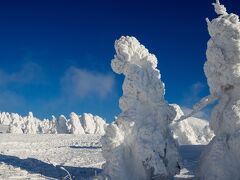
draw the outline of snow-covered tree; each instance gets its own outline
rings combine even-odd
[[[177,112],[176,116],[174,120],[171,124],[170,126],[173,132],[174,138],[175,139],[177,140],[180,145],[193,144],[207,144],[211,141],[214,136],[214,134],[211,130],[209,126],[209,122],[206,120],[193,117],[189,117],[179,122],[176,122],[176,120],[179,120],[182,116],[183,118],[184,114],[180,107],[176,104],[171,104],[171,107]]]
[[[20,116],[17,114],[12,113],[10,117],[11,117],[12,120],[9,126],[8,133],[21,134],[23,134],[22,126],[23,122]]]
[[[106,160],[103,170],[103,176],[116,180],[129,180],[136,179],[140,180],[161,179],[172,179],[175,174],[179,172],[179,159],[177,147],[170,130],[169,125],[175,117],[176,113],[167,103],[164,99],[164,85],[160,79],[160,73],[157,67],[157,60],[155,56],[149,53],[145,47],[139,43],[137,39],[133,37],[121,37],[115,44],[116,54],[111,64],[114,71],[119,74],[123,74],[125,77],[123,85],[123,96],[120,98],[119,105],[122,111],[119,115],[116,121],[111,124],[106,128],[106,132],[101,140],[102,144],[103,156]]]
[[[83,127],[86,134],[96,134],[103,135],[105,132],[104,128],[105,130],[106,123],[101,117],[92,115],[93,114],[87,113],[82,113],[84,114],[80,116],[80,119],[82,126]]]
[[[210,21],[207,19],[209,33],[212,38],[208,41],[207,56],[207,60],[204,67],[210,89],[211,94],[219,99],[218,104],[214,107],[211,118],[210,125],[216,136],[207,147],[202,157],[199,173],[200,178],[204,180],[239,180],[240,178],[240,132],[240,26],[239,17],[234,14],[228,14],[225,7],[218,2],[214,3],[215,11],[220,16]]]
[[[0,112],[0,124],[7,125],[9,125],[12,121],[11,117],[9,113],[2,112],[1,114]]]
[[[83,115],[79,118],[81,119],[81,123],[83,127],[86,134],[94,134],[95,130],[95,125],[96,127],[94,120],[93,115],[89,113],[83,113]]]
[[[60,115],[60,116],[56,121],[56,129],[58,134],[64,134],[69,133],[68,129],[68,125],[67,122],[68,124],[67,120],[64,115]]]
[[[107,125],[106,121],[100,117],[98,116],[94,116],[95,125],[95,129],[94,134],[104,135],[105,133],[105,128]]]
[[[56,123],[56,118],[53,114],[52,117],[52,118],[49,122],[49,132],[52,134],[57,134]]]
[[[37,132],[37,128],[36,117],[35,119],[32,112],[29,112],[28,116],[26,117],[25,118],[25,126],[24,133],[29,134],[36,134]]]
[[[80,122],[80,120],[77,114],[73,112],[71,113],[70,114],[70,118],[68,122],[68,126],[70,134],[85,134],[84,130]]]

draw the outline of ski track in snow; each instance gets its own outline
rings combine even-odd
[[[101,152],[100,136],[96,135],[68,135],[51,134],[43,135],[45,134],[35,135],[23,134],[19,135],[13,134],[0,134],[0,180],[31,179],[41,180],[42,179],[59,179],[64,177],[68,174],[59,168],[61,166],[68,170],[74,179],[80,180],[91,179],[92,176],[101,172],[101,167],[104,162]],[[187,179],[194,179],[194,170],[196,167],[197,162],[203,146],[193,145],[180,146],[180,150],[184,167],[180,174],[175,177],[176,180]]]

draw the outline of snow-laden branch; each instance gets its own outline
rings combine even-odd
[[[192,109],[193,109],[192,112],[189,113],[189,114],[181,116],[178,120],[175,120],[175,122],[179,122],[184,120],[188,118],[193,116],[195,114],[202,110],[204,108],[218,99],[217,97],[213,95],[208,95],[210,96],[207,96],[203,98],[197,103],[194,105]]]

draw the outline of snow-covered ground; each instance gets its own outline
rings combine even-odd
[[[37,135],[21,134],[22,135],[14,134],[0,134],[0,180],[19,179],[59,179],[64,177],[68,174],[59,167],[63,167],[68,170],[73,177],[73,179],[91,179],[91,177],[101,172],[101,166],[104,162],[101,152],[100,136],[87,134],[86,135],[56,134],[41,134]],[[184,168],[181,172],[181,174],[176,176],[175,180],[186,179],[193,179],[194,170],[203,146],[197,145],[188,145],[186,146],[180,146],[180,151]]]
[[[0,179],[8,180],[11,179],[28,179],[26,178],[35,179],[59,179],[67,175],[60,167],[61,166],[68,170],[70,172],[74,179],[83,179],[88,178],[98,172],[99,174],[101,166],[104,161],[101,154],[101,147],[99,143],[100,136],[96,135],[61,135],[53,134],[43,135],[45,134],[38,135],[20,134],[22,135],[10,134],[0,134]]]

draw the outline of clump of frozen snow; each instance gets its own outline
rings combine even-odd
[[[212,130],[211,130],[209,126],[209,122],[205,120],[193,117],[189,117],[181,121],[182,122],[177,121],[179,118],[184,116],[183,112],[179,106],[175,104],[170,105],[174,108],[177,113],[177,114],[174,120],[170,125],[174,135],[174,137],[178,142],[181,145],[194,145],[207,144],[211,141],[214,136],[214,134]]]
[[[219,98],[219,103],[214,107],[211,118],[210,125],[216,135],[216,136],[206,149],[201,162],[200,173],[201,178],[205,180],[210,180],[214,179],[223,180],[229,179],[234,180],[240,179],[240,173],[239,169],[240,165],[240,119],[240,44],[240,26],[239,17],[234,14],[228,14],[223,6],[218,1],[214,4],[216,13],[221,15],[211,21],[207,19],[209,33],[212,38],[208,41],[207,58],[204,68],[210,89],[211,94]]]
[[[112,68],[116,73],[125,75],[123,86],[123,95],[119,101],[119,105],[122,111],[114,122],[106,128],[106,133],[101,140],[102,144],[103,155],[107,162],[103,167],[103,174],[111,179],[125,180],[128,179],[171,179],[175,174],[179,172],[179,159],[177,147],[172,135],[169,125],[174,118],[176,114],[175,110],[170,107],[164,99],[164,85],[160,79],[160,73],[157,68],[157,58],[152,54],[150,54],[146,48],[138,42],[135,37],[122,37],[115,42],[116,55],[112,61]]]

